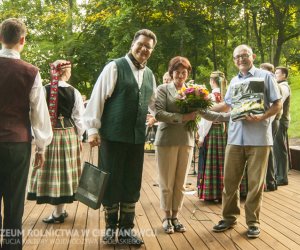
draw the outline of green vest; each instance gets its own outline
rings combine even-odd
[[[112,141],[136,144],[143,144],[145,141],[145,125],[149,102],[153,92],[153,72],[147,67],[145,68],[142,85],[140,89],[138,88],[138,84],[126,59],[124,57],[114,60],[117,66],[117,71],[118,73],[116,85],[112,95],[105,103],[102,117],[101,118],[101,124],[100,133],[101,137],[107,140]]]

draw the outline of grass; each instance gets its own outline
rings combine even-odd
[[[289,138],[300,138],[300,74],[292,76],[289,77],[289,78],[291,90],[291,102],[290,106],[291,120],[290,126],[288,130]]]

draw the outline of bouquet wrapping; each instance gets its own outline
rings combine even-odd
[[[192,83],[190,84],[186,84],[188,85],[182,87],[178,92],[176,103],[176,105],[180,108],[180,112],[184,114],[196,111],[201,111],[211,107],[212,105],[212,101],[210,97],[209,96],[209,92],[205,86],[197,84]],[[188,130],[192,131],[196,131],[197,129],[197,124],[201,116],[197,115],[195,120],[192,121],[188,121],[185,126]]]

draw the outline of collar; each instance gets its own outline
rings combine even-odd
[[[178,91],[177,90],[174,82],[172,81],[169,83],[165,85],[167,85],[166,87],[171,94],[171,95],[175,97],[176,96],[178,95]]]
[[[129,59],[130,59],[133,64],[138,70],[143,69],[145,68],[146,64],[146,62],[142,64],[138,62],[132,54],[130,51],[127,55]]]
[[[248,72],[246,76],[241,73],[241,72],[238,73],[238,77],[241,78],[243,78],[249,76],[254,76],[254,73],[256,69],[257,68],[253,65],[252,67]]]
[[[67,82],[59,80],[58,82],[58,86],[63,87],[68,87],[71,85],[67,83]]]
[[[20,59],[20,53],[17,51],[12,49],[2,48],[2,50],[0,50],[0,57],[12,58],[13,59]]]
[[[277,81],[278,84],[284,82],[288,82],[286,78],[285,80]]]

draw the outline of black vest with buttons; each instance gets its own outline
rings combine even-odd
[[[74,89],[71,85],[67,87],[58,87],[58,101],[57,114],[58,118],[56,123],[55,128],[65,128],[74,127],[74,122],[72,118],[71,117],[75,101],[75,96]],[[50,89],[50,85],[46,85],[45,87],[47,94],[47,103],[49,104]],[[63,118],[59,119],[59,117],[64,117]],[[63,119],[63,123],[62,122]]]
[[[112,141],[136,144],[143,144],[145,141],[145,124],[149,101],[153,93],[153,73],[147,66],[145,69],[141,89],[138,88],[138,84],[126,59],[124,57],[115,60],[118,73],[116,85],[112,95],[108,100],[106,100],[101,121],[101,125],[100,134],[102,138]]]

